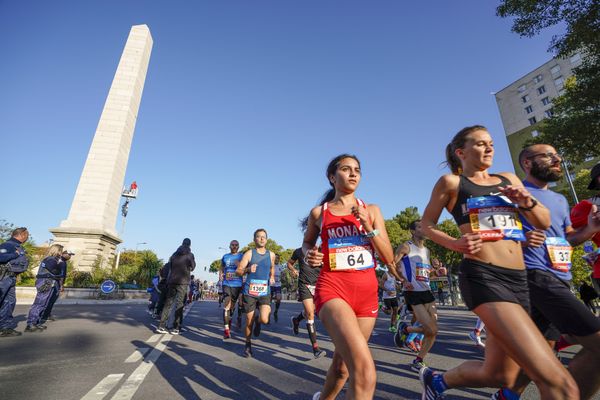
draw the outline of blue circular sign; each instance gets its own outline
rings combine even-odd
[[[111,280],[106,280],[101,284],[100,288],[103,293],[108,294],[112,293],[115,290],[116,286],[115,282]]]

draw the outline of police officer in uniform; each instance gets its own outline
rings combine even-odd
[[[12,316],[16,303],[16,276],[21,273],[27,270],[29,264],[27,259],[25,249],[21,246],[29,239],[29,231],[24,227],[14,229],[10,239],[0,245],[0,337],[20,336],[22,333],[15,330],[16,324]]]

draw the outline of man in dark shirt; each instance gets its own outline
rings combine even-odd
[[[184,303],[189,285],[191,273],[194,269],[196,265],[193,253],[191,251],[191,239],[185,238],[182,244],[170,258],[170,272],[167,281],[167,297],[164,308],[162,311],[160,323],[156,331],[158,333],[167,333],[166,324],[169,318],[173,303],[175,302],[175,316],[173,326],[170,330],[170,334],[179,334],[180,329],[182,324]]]

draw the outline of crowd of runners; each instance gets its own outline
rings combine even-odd
[[[422,218],[410,224],[411,239],[392,249],[380,208],[355,196],[361,177],[361,166],[357,156],[346,154],[338,155],[328,165],[326,175],[330,188],[302,222],[304,240],[285,264],[266,247],[268,237],[265,228],[254,231],[254,247],[241,254],[238,240],[230,241],[230,252],[223,256],[219,280],[223,317],[223,340],[231,339],[232,321],[237,307],[237,328],[242,328],[242,314],[246,315],[244,357],[252,357],[252,339],[259,336],[263,325],[277,320],[281,299],[281,273],[286,270],[298,281],[298,298],[304,310],[291,318],[291,333],[298,335],[303,321],[315,359],[326,355],[317,342],[315,319],[319,318],[335,347],[322,389],[312,399],[334,399],[347,383],[346,399],[371,399],[375,391],[377,372],[368,344],[380,307],[378,292],[382,294],[383,308],[390,316],[390,331],[397,346],[410,349],[417,353],[409,368],[418,373],[423,387],[422,399],[441,399],[449,389],[463,387],[497,387],[493,399],[518,399],[528,384],[534,381],[543,399],[589,399],[600,390],[600,320],[570,289],[572,247],[592,239],[600,245],[600,196],[584,201],[571,210],[564,196],[549,190],[549,184],[562,178],[561,157],[551,145],[538,144],[525,147],[518,158],[526,179],[507,172],[490,173],[495,148],[486,127],[476,125],[460,130],[447,146],[446,157],[451,173],[443,176],[436,183]],[[443,373],[438,373],[426,364],[426,357],[432,351],[438,331],[436,304],[430,285],[430,275],[444,276],[448,271],[432,258],[424,243],[426,239],[464,255],[458,268],[460,292],[465,306],[479,317],[473,331],[464,333],[484,351],[484,360],[469,360]],[[451,237],[436,227],[444,208],[452,215],[461,233],[460,238]],[[554,352],[575,343],[582,347],[565,368]],[[594,269],[593,279],[596,289],[600,278],[600,261],[597,256],[586,255],[586,259]],[[600,164],[593,169],[589,189],[600,190]],[[378,279],[375,267],[386,271]],[[485,330],[485,343],[480,334]]]

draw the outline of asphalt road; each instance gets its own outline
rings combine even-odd
[[[298,336],[293,336],[289,319],[302,309],[299,303],[283,303],[279,313],[279,322],[263,327],[260,337],[253,340],[254,359],[246,359],[241,356],[244,343],[240,333],[234,331],[232,340],[222,341],[222,312],[215,302],[195,302],[184,319],[185,328],[179,336],[154,334],[155,323],[146,312],[145,304],[87,304],[54,306],[57,321],[48,323],[49,329],[40,333],[25,333],[20,337],[0,339],[0,396],[1,400],[20,399],[84,399],[89,400],[112,399],[246,399],[311,399],[312,394],[321,389],[334,347],[321,326],[317,321],[320,346],[327,351],[327,357],[313,359],[304,323]],[[421,389],[417,374],[407,366],[415,356],[410,352],[394,348],[392,336],[388,331],[389,317],[381,313],[370,343],[378,374],[376,399],[419,399]],[[432,352],[425,361],[437,370],[447,370],[466,360],[482,359],[482,352],[469,341],[467,334],[476,321],[469,311],[444,309],[440,313],[440,333]],[[483,389],[449,390],[448,399],[488,399],[493,390]],[[16,311],[20,331],[24,329],[28,306],[18,305]],[[525,394],[524,399],[540,398],[532,384]],[[573,355],[567,352],[565,359]]]

